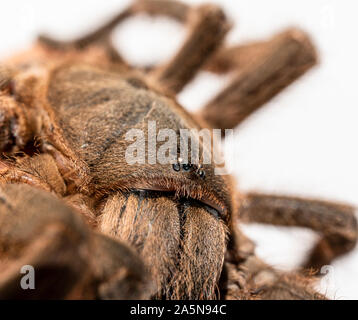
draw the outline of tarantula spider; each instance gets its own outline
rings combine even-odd
[[[313,288],[313,277],[304,274],[303,270],[317,269],[353,248],[357,239],[357,224],[353,207],[329,202],[260,194],[239,194],[230,175],[215,175],[212,164],[127,164],[125,151],[131,142],[125,140],[125,133],[132,128],[147,130],[149,121],[155,121],[157,129],[170,128],[176,131],[185,128],[233,128],[316,63],[316,53],[308,36],[300,30],[290,29],[266,41],[235,47],[221,46],[230,26],[221,8],[210,4],[192,7],[176,1],[139,0],[95,32],[75,41],[61,42],[42,36],[31,50],[5,61],[0,69],[1,178],[0,193],[0,298],[92,298],[243,299],[326,299]],[[111,44],[110,38],[113,28],[127,18],[138,13],[168,16],[188,25],[189,33],[179,52],[166,64],[141,69],[129,66]],[[253,243],[241,233],[238,225],[241,220],[312,228],[322,236],[301,270],[291,273],[277,271],[255,257]],[[175,96],[202,68],[219,73],[234,71],[232,83],[196,114],[189,114],[175,101]],[[36,273],[36,290],[21,290],[19,285],[22,265],[32,265]],[[199,147],[206,151],[208,146],[201,140]]]

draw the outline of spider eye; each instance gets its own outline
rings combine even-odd
[[[203,179],[205,178],[205,171],[200,169],[198,172],[199,177]]]
[[[183,164],[182,167],[184,171],[188,171],[192,168],[192,164]]]

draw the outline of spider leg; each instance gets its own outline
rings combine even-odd
[[[227,277],[226,288],[224,298],[226,300],[324,300],[327,298],[313,289],[314,279],[305,277],[297,273],[282,272],[276,270],[253,255],[238,265],[226,262],[224,268]]]
[[[83,49],[95,43],[103,42],[107,42],[114,28],[116,27],[127,19],[139,13],[146,13],[152,15],[166,15],[181,22],[185,21],[189,10],[189,7],[185,4],[178,1],[156,0],[136,0],[128,7],[113,17],[98,28],[83,36],[73,40],[67,41],[63,41],[57,40],[47,35],[42,34],[37,38],[40,42],[48,46],[59,50],[70,49],[70,48]]]
[[[186,24],[190,30],[189,34],[187,38],[179,51],[169,62],[155,68],[151,68],[149,76],[153,82],[161,87],[165,92],[174,94],[180,91],[193,77],[215,50],[219,47],[227,32],[229,27],[224,14],[221,9],[213,5],[203,5],[195,7],[190,7],[178,1],[150,0],[137,0],[133,4],[96,30],[78,39],[70,41],[59,41],[43,35],[38,38],[40,42],[48,47],[59,50],[64,50],[75,49],[80,50],[96,44],[106,48],[108,55],[115,61],[125,64],[124,60],[119,54],[110,41],[110,36],[114,28],[123,21],[132,16],[139,13],[144,13],[152,15],[164,15]]]
[[[23,148],[32,137],[32,128],[30,119],[29,114],[25,108],[12,97],[7,94],[5,89],[2,93],[0,90],[0,152],[9,152]]]
[[[236,70],[240,70],[244,67],[265,48],[267,42],[263,41],[261,42],[256,42],[248,43],[241,45],[229,47],[227,46],[220,49],[214,54],[204,66],[204,70],[218,74],[224,74]]]
[[[67,185],[67,190],[71,191],[75,189],[89,192],[86,188],[89,180],[85,165],[80,161],[71,161],[75,157],[72,152],[64,147],[61,138],[53,128],[52,124],[47,115],[37,108],[33,106],[35,100],[34,93],[36,91],[32,85],[36,81],[32,81],[33,77],[24,75],[22,80],[20,75],[15,81],[14,89],[10,87],[0,91],[0,152],[1,156],[0,171],[2,180],[7,179],[42,187],[44,189],[50,191],[51,189],[43,180],[38,178],[32,171],[27,168],[23,171],[19,161],[15,165],[6,158],[15,156],[16,158],[20,154],[28,156],[32,156],[40,152],[45,152],[51,155]],[[42,165],[35,164],[38,160],[43,162],[43,167],[47,168],[51,161],[42,157],[35,157],[33,163],[27,162],[25,166],[29,165],[41,168]],[[57,148],[42,139],[43,136],[51,137],[54,144],[61,146]],[[58,193],[63,195],[63,191]]]
[[[327,299],[315,290],[314,287],[315,278],[305,276],[296,272],[286,272],[280,271],[265,263],[255,255],[255,246],[254,242],[245,236],[237,226],[232,229],[229,239],[228,250],[225,260],[222,276],[219,283],[221,295],[225,300],[260,300],[264,299],[275,300],[306,300]]]
[[[223,49],[207,67],[219,71],[238,66],[238,69],[231,83],[205,106],[199,112],[198,116],[204,119],[211,127],[215,128],[226,129],[233,128],[239,124],[252,113],[302,75],[317,62],[317,57],[316,52],[312,43],[308,36],[303,32],[297,29],[290,29],[275,36],[270,40],[263,43],[256,43],[246,46],[227,49]]]
[[[61,145],[61,141],[54,139],[61,139],[61,137],[57,136],[54,133],[53,138],[54,136],[53,145],[45,141],[42,147],[42,151],[52,156],[57,166],[59,172],[66,183],[67,192],[71,194],[79,192],[88,195],[90,195],[92,191],[89,185],[91,178],[89,174],[88,168],[85,163],[81,160],[74,157],[74,153],[63,144]],[[57,142],[58,145],[54,146]]]
[[[38,38],[38,43],[43,46],[52,50],[72,52],[81,51],[88,48],[93,47],[102,49],[110,62],[127,68],[128,66],[124,59],[121,56],[118,51],[114,46],[111,39],[111,33],[116,26],[129,17],[133,15],[135,10],[131,6],[126,9],[115,16],[109,21],[104,24],[104,25],[80,38],[68,41],[63,41],[57,40],[47,35],[42,34]]]
[[[241,216],[244,221],[270,224],[286,226],[297,226],[309,228],[321,234],[321,238],[302,267],[318,270],[324,265],[328,265],[337,257],[347,253],[355,247],[358,236],[358,228],[357,219],[355,215],[356,209],[352,206],[330,202],[298,198],[294,197],[267,195],[252,193],[246,196],[240,211]]]
[[[90,230],[80,217],[55,196],[36,188],[21,184],[8,184],[0,186],[0,249],[1,254],[0,265],[2,271],[0,277],[0,298],[5,299],[22,299],[105,298],[131,299],[144,297],[146,290],[146,274],[140,259],[125,245]],[[33,269],[34,290],[26,290],[22,286],[31,285],[31,280],[24,281],[22,271],[25,266],[27,272],[29,267]]]
[[[41,154],[33,157],[20,157],[13,160],[4,160],[0,161],[0,182],[5,183],[17,183],[26,184],[49,192],[53,192],[60,196],[64,196],[66,192],[66,186],[59,172],[56,164],[53,158],[47,154]]]
[[[79,284],[86,274],[86,265],[81,250],[83,250],[83,229],[69,219],[68,212],[57,210],[53,207],[48,207],[46,211],[39,211],[50,204],[42,196],[36,199],[42,202],[35,207],[29,196],[33,190],[26,185],[5,185],[0,188],[1,198],[1,216],[0,243],[2,258],[0,263],[2,272],[0,278],[0,298],[5,299],[34,299],[38,298],[57,299],[65,298]],[[33,279],[33,290],[25,290],[19,285],[26,285],[22,280],[24,274],[19,273],[32,269],[33,273],[27,273]],[[16,201],[15,192],[22,198]],[[48,219],[48,215],[55,219],[51,223]],[[27,285],[31,286],[31,278],[28,279]],[[52,215],[56,212],[57,216]]]
[[[167,63],[154,69],[149,73],[155,82],[159,83],[164,90],[170,93],[175,94],[181,91],[184,86],[193,78],[198,71],[221,44],[225,36],[229,29],[229,25],[223,12],[219,7],[212,5],[203,5],[190,8],[187,12],[185,22],[191,30],[178,53]]]
[[[107,37],[86,45],[79,44],[75,41],[59,41],[51,38],[47,36],[41,36],[38,38],[38,42],[41,48],[45,48],[47,53],[51,53],[52,52],[56,53],[60,52],[63,53],[67,53],[67,56],[78,57],[84,59],[81,57],[86,57],[86,53],[85,49],[92,49],[93,55],[103,55],[105,60],[103,61],[98,61],[101,63],[108,62],[117,66],[122,67],[123,70],[127,70],[129,67],[125,60],[123,58],[113,44],[111,38]],[[101,59],[101,57],[97,57],[97,61]]]
[[[74,209],[81,214],[90,225],[96,226],[96,216],[94,206],[95,199],[80,193],[68,194],[68,189],[69,189],[59,171],[58,165],[53,157],[48,154],[38,154],[31,157],[26,156],[7,158],[9,159],[0,160],[0,183],[22,184],[26,184],[48,192],[51,192],[63,198],[65,202],[69,204]]]
[[[168,16],[181,22],[185,21],[190,7],[178,1],[156,0],[136,0],[128,7],[103,24],[102,26],[79,38],[68,41],[63,41],[57,40],[47,35],[43,34],[38,37],[38,41],[43,44],[54,49],[60,50],[77,49],[84,49],[94,44],[99,43],[108,47],[111,52],[114,48],[110,41],[110,36],[114,28],[116,27],[127,19],[138,13],[146,13],[152,15],[163,15]]]

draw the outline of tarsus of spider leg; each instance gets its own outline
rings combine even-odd
[[[317,63],[317,54],[314,46],[308,35],[299,29],[291,28],[275,36],[268,41],[261,43],[256,43],[238,48],[226,49],[226,52],[221,52],[221,62],[223,62],[223,53],[225,56],[236,54],[237,58],[231,57],[225,62],[234,67],[237,63],[240,67],[235,70],[236,74],[230,84],[199,111],[198,116],[206,121],[210,127],[225,129],[233,128],[239,124],[255,111],[298,78]],[[215,69],[215,64],[208,63],[207,68]],[[220,56],[216,56],[216,58],[220,60]],[[216,66],[217,69],[221,67]]]

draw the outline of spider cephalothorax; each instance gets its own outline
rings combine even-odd
[[[354,247],[358,235],[352,207],[333,203],[255,194],[240,195],[229,174],[217,174],[215,163],[202,160],[216,156],[211,140],[197,138],[198,143],[188,151],[198,155],[184,160],[180,152],[182,141],[180,136],[169,153],[170,161],[158,161],[157,156],[168,142],[162,136],[151,150],[146,144],[162,130],[171,130],[176,136],[184,130],[198,131],[207,128],[233,128],[255,110],[311,67],[316,61],[315,51],[308,37],[300,30],[290,30],[280,34],[268,41],[232,48],[219,49],[229,25],[223,12],[217,6],[207,5],[191,8],[177,1],[143,0],[137,2],[94,33],[75,41],[61,43],[43,36],[30,51],[8,59],[0,69],[0,145],[3,155],[0,161],[0,263],[6,272],[0,276],[0,297],[27,297],[16,289],[17,269],[23,264],[33,265],[42,279],[36,297],[83,298],[163,298],[203,299],[214,298],[324,298],[313,290],[309,279],[295,273],[289,274],[279,273],[255,257],[252,243],[236,228],[240,213],[245,220],[310,227],[324,234],[305,266],[317,268]],[[178,54],[165,65],[141,69],[128,66],[111,44],[109,36],[116,24],[138,12],[168,15],[189,25],[191,31]],[[197,114],[189,114],[175,101],[175,96],[201,67],[218,73],[236,70],[233,82]],[[128,151],[133,145],[133,137],[128,132],[141,133],[144,146],[144,161],[128,161]],[[61,284],[60,289],[49,294],[47,278],[57,279]]]

